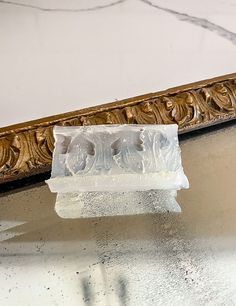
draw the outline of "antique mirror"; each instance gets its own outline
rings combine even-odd
[[[158,1],[110,1],[106,0],[76,1],[0,1],[1,99],[0,158],[0,282],[0,305],[229,305],[234,305],[236,301],[236,247],[235,198],[236,164],[235,160],[236,144],[236,99],[235,48],[236,40],[234,14],[236,7],[234,3],[217,1],[204,3],[204,8],[193,1],[191,5],[185,1],[168,2]],[[115,124],[173,124],[177,123],[184,170],[189,180],[190,188],[179,192],[177,199],[182,211],[178,213],[168,211],[164,213],[152,212],[69,219],[60,218],[55,211],[56,193],[51,193],[44,181],[50,177],[54,141],[52,131],[54,126],[73,126]]]

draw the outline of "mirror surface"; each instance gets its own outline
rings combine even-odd
[[[178,192],[178,201],[183,209],[181,214],[142,214],[136,215],[78,219],[72,220],[59,218],[54,211],[56,195],[51,193],[45,184],[32,186],[26,190],[21,190],[3,195],[0,199],[1,232],[0,263],[0,304],[8,305],[31,305],[33,300],[35,305],[118,305],[142,305],[145,300],[145,305],[173,305],[173,300],[176,305],[234,305],[236,298],[236,225],[235,218],[236,210],[235,199],[236,163],[235,159],[236,145],[236,125],[231,123],[228,127],[188,136],[181,139],[183,165],[190,182],[190,189]]]

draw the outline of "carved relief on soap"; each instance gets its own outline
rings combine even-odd
[[[181,157],[177,133],[178,127],[176,124],[162,125],[142,125],[124,124],[122,125],[103,125],[63,127],[58,126],[54,127],[55,148],[53,153],[53,157],[51,177],[47,182],[52,192],[62,193],[60,192],[123,191],[132,191],[164,189],[177,190],[184,188],[188,188],[189,184],[181,163]]]
[[[54,132],[56,143],[53,158],[52,177],[62,176],[85,175],[108,175],[124,173],[136,173],[140,174],[145,173],[166,172],[170,171],[175,172],[181,168],[181,159],[177,136],[177,125],[172,125],[102,125],[98,126],[74,127],[55,127]]]

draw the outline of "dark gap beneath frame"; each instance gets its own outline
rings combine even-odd
[[[236,119],[233,119],[231,120],[213,125],[206,127],[200,128],[196,130],[191,131],[181,134],[178,135],[180,143],[182,141],[184,141],[190,139],[194,137],[202,136],[202,135],[211,133],[216,132],[219,130],[231,127],[235,125],[236,125]]]
[[[45,184],[44,181],[50,178],[50,171],[43,173],[24,178],[11,182],[4,183],[0,185],[0,196],[6,195],[4,194],[6,193],[10,193],[28,189],[32,187],[33,186],[41,186]],[[206,134],[218,131],[219,130],[233,126],[236,124],[236,120],[235,119],[230,121],[224,122],[218,124],[192,131],[184,133],[179,135],[179,138],[180,142],[183,141],[187,140],[191,138],[200,136]]]

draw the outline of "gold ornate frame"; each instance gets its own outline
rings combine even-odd
[[[55,125],[81,125],[114,124],[166,124],[177,123],[179,126],[179,133],[183,133],[215,124],[231,120],[236,118],[236,73],[177,87],[163,91],[148,94],[116,102],[49,117],[1,128],[0,129],[0,184],[1,184],[48,171],[50,170],[52,157],[53,145],[53,141],[52,130]]]

